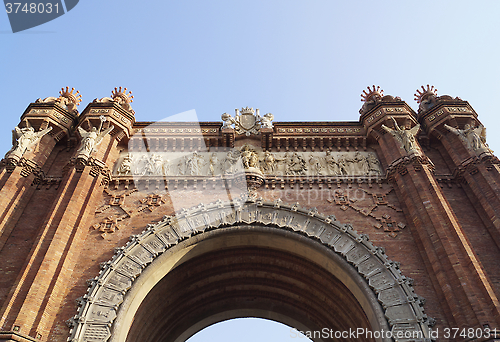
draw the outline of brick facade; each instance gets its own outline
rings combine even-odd
[[[113,97],[94,101],[80,113],[75,109],[79,101],[68,89],[58,98],[49,98],[30,104],[21,118],[19,128],[32,127],[36,132],[53,127],[17,158],[4,157],[0,171],[0,341],[66,341],[71,333],[66,321],[76,315],[78,299],[87,293],[87,281],[100,274],[101,264],[113,259],[115,249],[126,245],[130,237],[141,233],[150,224],[180,213],[182,209],[235,197],[243,193],[270,203],[281,200],[284,205],[311,208],[326,216],[333,215],[338,222],[349,223],[358,234],[366,234],[375,246],[382,247],[389,258],[398,264],[403,275],[412,279],[415,293],[425,299],[423,323],[441,331],[448,328],[500,329],[500,266],[500,216],[499,161],[488,149],[477,130],[472,134],[467,128],[480,126],[477,114],[465,100],[438,95],[429,87],[417,94],[420,107],[417,113],[397,97],[383,96],[381,90],[374,87],[363,95],[364,102],[359,122],[273,122],[245,108],[234,117],[226,115],[223,122],[177,123],[136,123],[129,95],[120,89],[113,92]],[[231,150],[237,150],[240,160],[248,146],[258,152],[258,160],[246,159],[240,177],[232,170],[226,178]],[[85,153],[83,132],[92,132],[92,127],[109,132],[92,148]],[[396,136],[403,131],[417,132],[413,143]],[[336,170],[340,158],[351,158],[346,171]],[[375,155],[380,166],[372,170],[368,158]],[[161,171],[154,173],[154,158],[161,158]],[[123,160],[134,153],[136,164],[126,164]],[[265,158],[276,158],[267,164]]]

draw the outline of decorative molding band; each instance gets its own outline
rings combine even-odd
[[[141,234],[131,236],[130,241],[124,246],[115,250],[115,255],[111,260],[103,264],[98,276],[88,281],[89,287],[86,294],[79,301],[78,314],[67,322],[71,328],[69,342],[105,342],[111,337],[113,324],[125,295],[146,267],[169,248],[190,237],[207,231],[231,226],[256,224],[277,229],[285,229],[308,237],[321,243],[334,251],[357,269],[359,274],[373,290],[381,305],[392,331],[406,331],[410,334],[421,333],[424,338],[411,341],[422,341],[429,338],[433,321],[424,314],[423,307],[424,300],[415,294],[411,279],[404,276],[399,269],[399,264],[388,259],[383,248],[375,247],[367,236],[358,234],[350,224],[342,224],[333,216],[325,216],[319,213],[316,208],[310,209],[300,208],[298,204],[291,206],[283,204],[281,200],[270,202],[257,200],[226,202],[219,201],[208,205],[201,204],[196,207],[184,211],[176,217],[165,216],[163,220],[155,224],[149,224]],[[399,341],[410,341],[404,338]]]

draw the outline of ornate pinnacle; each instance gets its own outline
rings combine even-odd
[[[112,98],[115,100],[120,103],[128,103],[126,104],[133,102],[133,100],[131,100],[135,97],[133,96],[131,90],[127,95],[127,88],[123,88],[121,87],[117,88],[115,87],[113,92],[112,90]]]
[[[417,89],[415,95],[414,93],[415,98],[414,98],[417,103],[419,104],[429,96],[437,96],[437,89],[434,88],[434,86],[430,86],[428,84],[426,89],[423,85],[422,87],[421,85],[422,91],[419,89]]]
[[[368,91],[364,90],[363,89],[363,93],[361,95],[361,100],[362,102],[366,102],[375,96],[383,97],[383,90],[378,86],[372,85],[373,88],[367,87]]]
[[[70,102],[76,105],[79,105],[82,100],[81,99],[82,96],[79,93],[79,91],[75,91],[77,92],[75,93],[72,92],[76,89],[72,87],[70,91],[68,86],[65,88],[61,88],[61,90],[59,93],[61,96],[69,100],[69,102]]]

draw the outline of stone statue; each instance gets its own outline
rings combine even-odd
[[[80,147],[77,151],[77,158],[88,158],[90,155],[100,143],[106,134],[107,134],[115,128],[112,125],[105,130],[101,131],[103,122],[107,119],[103,116],[101,116],[100,119],[101,122],[99,128],[93,127],[87,133],[82,127],[78,127],[78,131],[82,139]]]
[[[307,172],[306,161],[296,152],[294,152],[291,158],[287,160],[287,165],[286,174],[289,175],[305,175],[306,170]]]
[[[222,127],[222,129],[232,128],[231,125],[236,123],[235,119],[229,114],[225,113],[224,112],[221,116],[221,118],[224,123]]]
[[[395,129],[392,129],[382,124],[382,128],[386,131],[392,134],[405,150],[408,153],[417,152],[418,150],[416,143],[415,136],[418,133],[420,126],[419,124],[410,129],[406,129],[405,127],[399,127],[396,121],[393,117],[390,117],[394,123]]]
[[[273,126],[272,122],[274,118],[273,114],[269,113],[266,113],[261,119],[261,128],[273,128]]]
[[[43,137],[47,133],[52,130],[52,126],[37,132],[28,124],[28,126],[24,128],[19,128],[17,125],[12,132],[12,142],[13,146],[11,150],[6,154],[7,158],[19,160],[24,154],[27,151]]]
[[[452,127],[444,123],[444,127],[448,130],[457,135],[465,142],[467,148],[475,152],[491,151],[486,143],[486,129],[481,125],[476,128],[471,127],[471,125],[467,124],[465,125],[463,130]]]

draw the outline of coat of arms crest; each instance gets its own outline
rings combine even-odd
[[[240,110],[236,109],[234,117],[226,113],[222,114],[221,118],[224,122],[223,128],[230,128],[234,123],[234,128],[237,134],[244,134],[248,136],[252,134],[259,134],[261,127],[272,128],[272,120],[273,116],[269,113],[262,118],[259,114],[259,109],[253,110],[255,109],[247,107]]]

